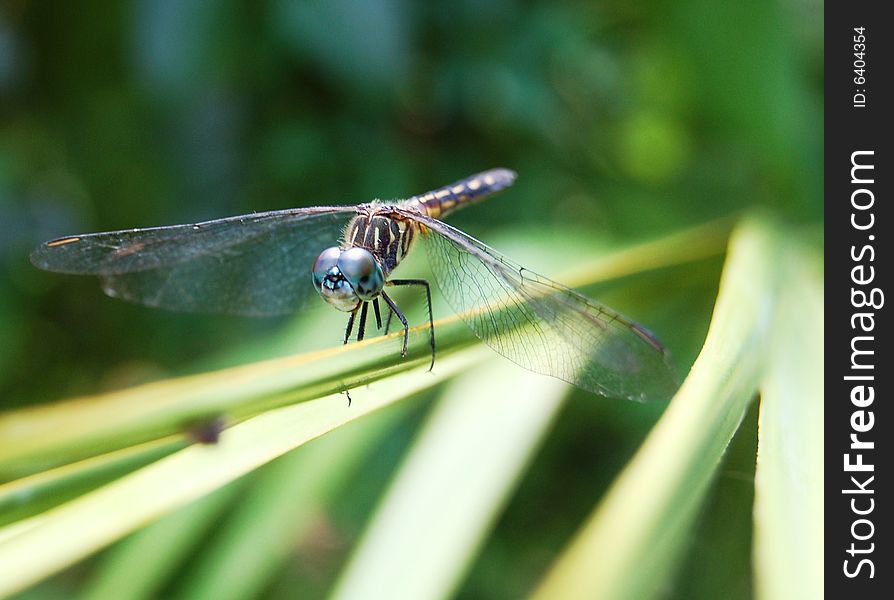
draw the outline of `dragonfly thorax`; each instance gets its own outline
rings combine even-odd
[[[314,263],[312,275],[315,287],[324,300],[339,310],[346,312],[354,311],[362,302],[368,302],[376,298],[382,291],[386,279],[381,266],[372,253],[363,248],[356,247],[343,250],[338,247],[332,247],[323,251]]]
[[[418,229],[404,216],[396,212],[393,206],[373,202],[362,206],[358,214],[348,223],[343,237],[345,248],[359,247],[366,250],[374,256],[387,278],[408,253]]]

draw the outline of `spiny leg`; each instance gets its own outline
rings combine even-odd
[[[343,344],[347,344],[353,329],[354,322],[357,309],[351,312],[346,329],[345,335],[344,339]]]
[[[394,317],[394,312],[389,310],[385,325],[384,331],[383,335],[388,335],[393,315]]]
[[[378,298],[376,298],[371,302],[373,303],[374,313],[376,320],[376,327],[378,331],[382,328],[382,324],[379,304],[378,302]],[[390,317],[390,312],[389,315]]]
[[[425,287],[427,307],[430,328],[431,361],[429,371],[433,369],[435,358],[435,335],[433,323],[432,301],[431,294],[430,285],[428,281],[420,279],[404,279],[400,280],[390,280],[385,285],[402,286],[420,286]]]
[[[364,302],[360,310],[360,318],[358,328],[357,342],[364,340],[366,322],[368,310],[368,303]]]
[[[350,313],[343,344],[347,344],[352,332],[357,309],[356,309]],[[364,326],[365,316],[365,311],[361,313],[361,318],[359,330],[360,330],[359,336],[362,340],[362,330]],[[348,389],[345,389],[344,392],[347,398],[349,407],[351,406],[352,400]],[[366,309],[366,303],[362,306]]]
[[[409,326],[406,317],[402,314],[389,296],[382,291],[381,296],[388,305],[393,313],[398,317],[402,324],[404,329],[403,344],[401,353],[401,357],[405,357],[407,353]]]

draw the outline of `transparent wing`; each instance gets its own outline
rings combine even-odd
[[[428,231],[423,235],[434,274],[446,299],[480,339],[506,358],[532,371],[558,378],[595,393],[634,400],[668,399],[677,388],[677,382],[667,353],[658,340],[644,328],[614,311],[574,291],[518,265],[495,250],[441,221],[409,212],[405,215],[424,225]]]
[[[313,261],[322,249],[337,244],[347,219],[356,209],[348,205],[272,211],[191,224],[88,234],[57,239],[42,244],[31,255],[32,264],[42,269],[66,273],[98,275],[106,294],[150,306],[182,311],[260,316],[293,313],[316,295],[310,276]]]

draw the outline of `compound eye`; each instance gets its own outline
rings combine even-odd
[[[353,248],[343,251],[337,262],[338,268],[354,289],[358,297],[364,301],[369,301],[376,297],[382,290],[384,286],[384,276],[380,266],[371,253],[363,248]]]
[[[332,247],[323,251],[316,260],[313,266],[313,278],[318,288],[329,271],[333,268],[337,266],[339,258],[342,253],[341,249],[337,247]]]

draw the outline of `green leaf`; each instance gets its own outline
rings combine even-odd
[[[107,483],[120,476],[152,462],[185,446],[185,440],[164,438],[156,441],[139,444],[37,473],[0,485],[0,526],[32,516]]]
[[[193,445],[122,478],[106,486],[28,520],[10,526],[10,534],[0,528],[0,564],[4,565],[5,576],[0,581],[0,596],[14,592],[124,536],[164,514],[201,496],[276,458],[286,452],[335,428],[441,381],[427,372],[427,365],[394,377],[387,386],[371,385],[363,400],[348,408],[344,395],[338,394],[270,411],[229,428],[217,445]],[[445,358],[439,362],[439,371],[444,378],[467,368],[488,351],[481,348]]]
[[[198,423],[223,416],[230,422],[238,421],[276,407],[314,399],[348,388],[353,389],[424,364],[430,360],[427,325],[411,329],[410,351],[406,359],[399,359],[399,334],[365,340],[359,343],[202,374],[152,383],[133,388],[0,414],[0,476],[39,469],[111,451],[145,441],[175,435],[187,438],[189,429]],[[438,321],[439,359],[474,341],[474,337],[457,317]]]
[[[567,548],[561,554],[532,597],[538,599],[593,597],[639,600],[656,596],[668,581],[685,548],[685,540],[725,450],[757,390],[765,353],[766,336],[778,285],[774,269],[780,247],[776,231],[764,221],[753,219],[739,228],[733,235],[708,336],[693,368],[648,438]]]
[[[391,598],[447,598],[458,584],[555,415],[568,388],[567,384],[520,370],[501,360],[494,360],[461,376],[447,391],[397,473],[331,596],[340,600],[369,598],[370,590],[387,590]]]
[[[824,460],[823,454],[824,392],[824,319],[822,261],[802,248],[796,247],[781,257],[779,267],[785,282],[776,309],[766,376],[762,383],[755,490],[753,555],[757,595],[761,598],[811,599],[823,597],[823,562],[824,516],[823,508]]]
[[[400,403],[387,410],[347,425],[284,456],[257,473],[248,493],[241,498],[237,510],[233,512],[180,587],[180,598],[213,598],[220,600],[259,597],[289,557],[294,548],[310,535],[319,517],[346,485],[363,458],[378,447],[379,440],[393,430],[409,404]]]
[[[103,600],[109,598],[120,600],[132,600],[157,597],[166,580],[194,550],[206,530],[216,524],[228,506],[244,487],[245,479],[240,479],[217,490],[187,505],[129,536],[118,545],[111,548],[95,577],[87,584],[81,596],[82,600]]]

